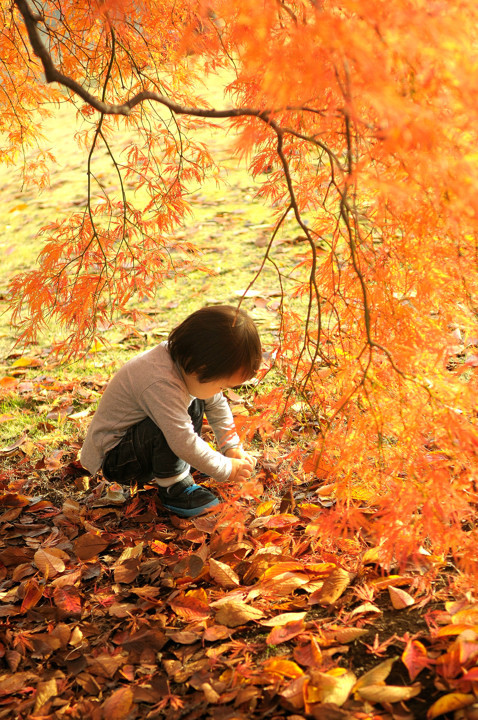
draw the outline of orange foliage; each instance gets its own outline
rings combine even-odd
[[[275,206],[279,226],[288,210],[305,238],[301,277],[292,295],[305,303],[305,314],[294,314],[283,298],[283,321],[276,363],[287,387],[300,397],[317,430],[317,440],[308,444],[308,471],[334,485],[335,508],[317,531],[324,539],[361,532],[372,545],[386,540],[387,551],[404,559],[422,547],[434,558],[461,557],[465,569],[476,572],[477,432],[477,362],[478,102],[478,49],[475,37],[478,9],[474,0],[457,3],[403,0],[263,0],[188,0],[84,2],[61,0],[42,3],[41,16],[29,18],[24,1],[2,2],[1,128],[8,138],[1,157],[10,162],[21,147],[39,138],[44,99],[67,97],[91,123],[81,140],[93,149],[88,163],[89,201],[84,211],[43,229],[48,241],[35,270],[12,280],[12,306],[25,340],[32,340],[49,316],[68,330],[67,347],[75,350],[90,339],[96,328],[124,312],[133,292],[151,296],[157,283],[191,266],[190,248],[174,240],[174,230],[187,212],[187,183],[214,171],[213,159],[194,136],[195,126],[223,117],[236,129],[236,147],[260,185],[259,194]],[[109,148],[109,137],[131,128],[137,135],[125,158],[112,157],[121,187],[117,197],[94,188],[93,148]],[[228,107],[212,108],[195,94],[197,74],[212,74],[222,67],[231,72]],[[42,65],[30,48],[34,29],[40,27],[55,67],[69,82],[51,87],[40,82]],[[148,202],[140,208],[125,196],[125,179],[146,190]],[[278,406],[263,401],[259,426],[266,429]],[[285,396],[293,417],[294,395]]]

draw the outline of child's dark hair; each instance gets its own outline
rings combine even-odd
[[[190,315],[169,334],[168,347],[172,358],[186,374],[197,373],[198,382],[206,382],[231,376],[240,371],[244,371],[244,380],[254,377],[259,368],[262,356],[260,340],[257,329],[253,321],[245,311],[229,305],[204,307]]]

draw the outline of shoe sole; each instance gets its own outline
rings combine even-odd
[[[199,508],[186,509],[180,508],[175,507],[171,505],[167,505],[163,503],[163,507],[169,511],[181,517],[193,517],[202,514],[208,510],[220,504],[219,500],[217,498]]]

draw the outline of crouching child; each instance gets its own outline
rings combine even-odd
[[[93,475],[101,469],[106,480],[141,487],[146,483],[157,485],[160,500],[166,509],[182,517],[195,516],[217,505],[220,500],[208,489],[195,483],[191,475],[191,467],[220,482],[240,483],[250,477],[255,465],[255,459],[243,449],[235,429],[231,411],[222,391],[239,385],[257,374],[261,360],[261,345],[256,327],[246,312],[233,306],[223,305],[202,308],[188,317],[170,333],[168,340],[129,360],[112,378],[106,388],[91,422],[80,455],[81,464]],[[204,413],[215,434],[218,450],[214,449],[200,437]]]

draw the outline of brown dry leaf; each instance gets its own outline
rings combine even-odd
[[[261,580],[260,585],[261,589],[264,593],[268,593],[274,597],[283,597],[292,593],[298,588],[308,584],[310,580],[309,576],[304,573],[296,572],[286,572],[266,580],[267,581]]]
[[[421,692],[422,688],[421,683],[415,683],[410,686],[390,686],[382,684],[374,684],[363,687],[358,691],[361,698],[369,702],[386,703],[396,703],[409,700],[417,695]]]
[[[389,586],[388,589],[390,597],[392,604],[395,609],[403,609],[407,607],[411,606],[415,604],[415,600],[410,594],[403,590],[397,587]]]
[[[109,546],[109,542],[101,537],[102,536],[89,533],[85,533],[77,538],[73,543],[75,551],[79,559],[83,561],[87,561],[95,557]]]
[[[334,604],[339,598],[348,586],[353,578],[353,574],[339,567],[334,569],[329,576],[325,578],[323,585],[317,596],[318,602],[321,604]]]
[[[359,615],[371,613],[376,614],[381,614],[382,610],[378,607],[372,603],[366,602],[355,608],[351,611],[349,616],[350,618],[355,617]]]
[[[102,710],[102,715],[105,720],[125,720],[129,714],[133,703],[133,690],[129,687],[123,687],[111,693],[113,694],[103,703]]]
[[[5,695],[10,695],[18,692],[24,689],[25,685],[39,676],[32,672],[20,672],[15,674],[8,673],[0,676],[0,696]]]
[[[62,507],[62,511],[65,516],[74,523],[78,523],[81,513],[81,507],[79,503],[71,498],[67,498],[64,502]]]
[[[118,565],[114,568],[114,578],[116,583],[123,583],[128,584],[134,581],[139,574],[140,562],[138,558],[131,558]]]
[[[37,686],[34,709],[34,713],[38,712],[50,699],[58,695],[58,691],[57,682],[55,678],[50,679],[45,681],[40,681]]]
[[[347,627],[337,628],[331,630],[327,630],[326,635],[327,638],[331,637],[337,642],[342,644],[346,644],[354,641],[368,634],[370,630],[365,628]]]
[[[207,703],[215,704],[219,702],[220,696],[209,683],[205,682],[201,684],[201,689],[204,693]]]
[[[296,621],[277,626],[273,628],[266,639],[266,643],[269,645],[276,645],[289,640],[304,632],[306,628],[305,624],[303,620]]]
[[[222,625],[212,625],[206,629],[203,634],[203,640],[207,641],[212,642],[230,637],[232,633],[230,628]]]
[[[197,642],[201,639],[200,635],[194,632],[185,630],[178,630],[174,631],[167,631],[167,637],[177,643],[185,645],[189,645],[193,644]]]
[[[52,547],[41,548],[34,553],[34,562],[45,578],[49,578],[61,573],[65,570],[65,565],[64,561],[69,559],[68,554],[58,548]]]
[[[22,659],[22,655],[18,651],[14,650],[6,650],[5,654],[5,658],[9,667],[11,672],[15,673]]]
[[[209,561],[209,572],[212,578],[218,585],[227,589],[231,589],[240,586],[240,580],[236,572],[227,564],[211,558]]]
[[[293,656],[298,663],[306,667],[319,667],[322,663],[322,653],[319,645],[315,637],[312,636],[310,640],[307,644],[297,646],[294,650]]]
[[[123,602],[125,603],[114,603],[108,607],[108,614],[113,617],[122,618],[128,617],[134,612],[138,610],[138,606],[133,603]]]
[[[302,710],[304,707],[304,689],[308,681],[307,675],[301,675],[288,684],[280,694],[280,696],[285,702],[287,706],[292,708],[295,710]]]
[[[237,627],[246,624],[251,621],[258,620],[264,616],[264,613],[260,610],[251,606],[240,600],[230,600],[221,604],[216,614],[216,621],[219,623],[228,627]]]
[[[123,653],[115,655],[111,655],[107,653],[103,653],[93,658],[87,658],[87,663],[91,673],[110,679],[114,676],[117,670],[127,662],[127,653]]]

